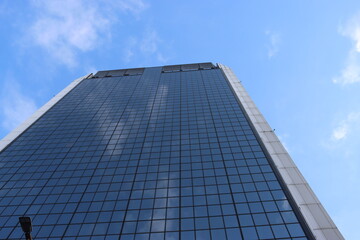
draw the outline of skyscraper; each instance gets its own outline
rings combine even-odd
[[[0,147],[0,239],[18,239],[24,237],[18,222],[18,216],[30,216],[34,225],[32,235],[35,239],[187,239],[344,239],[255,105],[230,69],[222,64],[201,63],[158,67],[101,71],[76,80],[60,93],[22,125],[2,140]]]

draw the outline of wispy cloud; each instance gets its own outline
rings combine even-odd
[[[344,124],[341,124],[343,125],[339,126],[333,130],[331,138],[334,140],[340,140],[345,138],[348,133],[348,125]]]
[[[277,134],[278,137],[280,141],[288,153],[290,153],[291,152],[289,147],[288,144],[287,140],[289,136],[289,135],[285,133],[286,134]]]
[[[4,83],[2,87],[1,97],[0,99],[1,109],[0,107],[2,117],[1,122],[2,127],[8,130],[11,130],[17,126],[26,119],[33,113],[36,111],[37,107],[35,101],[22,93],[20,87],[16,81],[12,79],[7,79]]]
[[[126,62],[130,62],[136,55],[154,59],[161,63],[166,63],[168,60],[162,53],[159,48],[159,47],[162,42],[162,40],[158,34],[156,30],[147,28],[141,37],[136,37],[132,36],[128,38],[127,45],[125,49],[124,60]]]
[[[359,130],[360,122],[360,112],[353,112],[349,114],[348,114],[346,118],[339,122],[337,126],[333,129],[331,136],[331,140],[334,141],[338,141],[346,139],[352,132]]]
[[[268,52],[268,57],[271,58],[275,56],[279,52],[279,48],[281,41],[281,36],[279,33],[272,31],[267,31],[264,33],[268,36],[269,40],[269,43],[267,44]]]
[[[108,3],[109,3],[112,8],[116,10],[116,9],[124,11],[128,11],[136,15],[140,14],[142,11],[148,7],[148,4],[141,0],[116,0],[114,1],[104,1]]]
[[[345,85],[360,82],[360,58],[359,54],[355,49],[351,49],[348,54],[348,55],[344,69],[341,72],[340,76],[333,78],[333,82],[335,83]]]
[[[156,31],[154,30],[150,30],[148,29],[145,33],[142,40],[141,39],[140,50],[144,53],[151,54],[155,53],[158,49],[158,45],[161,41]]]
[[[333,79],[333,83],[343,84],[343,85],[355,83],[360,81],[360,12],[348,20],[346,24],[339,27],[339,33],[342,35],[351,39],[353,43],[352,47],[349,51],[345,66],[341,72],[341,74]]]
[[[124,51],[123,60],[124,61],[127,63],[131,61],[135,53],[134,53],[138,40],[134,37],[132,36],[128,38],[127,41]]]
[[[77,63],[76,57],[78,53],[92,50],[101,44],[107,38],[111,37],[111,26],[118,21],[118,11],[129,12],[137,16],[148,6],[141,0],[104,1],[82,0],[64,0],[60,1],[34,0],[32,3],[35,9],[35,21],[31,23],[28,34],[33,43],[45,49],[55,59],[68,66],[75,66]]]

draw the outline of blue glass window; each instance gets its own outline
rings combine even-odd
[[[18,225],[18,217],[25,215],[33,217],[33,239],[187,239],[236,239],[307,238],[291,202],[287,197],[267,156],[221,70],[219,68],[171,72],[163,72],[161,67],[147,68],[136,74],[91,78],[84,80],[32,125],[0,154],[0,215],[0,237],[18,239],[23,235]]]

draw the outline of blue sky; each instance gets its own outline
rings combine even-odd
[[[337,1],[316,0],[290,1],[281,0],[265,1],[170,1],[122,0],[94,1],[90,0],[34,1],[6,0],[0,2],[0,139],[75,79],[88,73],[99,70],[209,61],[222,63],[232,68],[287,149],[324,206],[347,239],[360,239],[359,227],[360,173],[360,1]]]

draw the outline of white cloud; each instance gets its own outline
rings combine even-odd
[[[279,46],[281,42],[281,38],[280,34],[272,31],[266,31],[265,33],[269,38],[269,42],[270,42],[267,47],[268,49],[268,57],[271,58],[275,56],[279,51]]]
[[[35,21],[31,25],[29,30],[30,39],[37,45],[43,48],[53,57],[60,62],[69,66],[73,66],[77,64],[76,55],[80,52],[86,52],[94,49],[105,39],[111,37],[111,25],[118,21],[117,16],[118,11],[128,12],[137,15],[147,7],[143,1],[139,0],[105,1],[79,0],[63,0],[61,1],[35,0],[32,2],[36,13]]]
[[[148,7],[148,5],[141,0],[123,0],[121,1],[115,1],[112,3],[112,7],[113,7],[116,9],[120,9],[124,11],[128,11],[136,15],[140,14],[142,11]]]
[[[144,53],[152,54],[156,52],[158,49],[158,45],[160,42],[161,41],[156,31],[154,30],[147,30],[147,32],[145,33],[140,45],[140,50]]]
[[[355,48],[354,48],[349,51],[346,63],[346,65],[342,71],[341,72],[340,76],[333,78],[333,83],[338,83],[343,85],[350,84],[358,82],[360,82],[360,56],[359,54]]]
[[[339,28],[339,32],[343,35],[350,38],[354,41],[354,48],[356,52],[360,52],[360,12],[359,12],[347,21],[347,23]]]
[[[9,80],[4,83],[2,90],[1,99],[0,97],[2,119],[1,123],[4,128],[8,130],[11,130],[16,127],[26,119],[33,113],[36,111],[37,107],[35,101],[29,97],[22,94],[21,89],[15,80],[9,81]]]
[[[136,56],[142,56],[142,57],[155,59],[161,63],[165,63],[169,60],[160,51],[159,47],[162,42],[162,40],[154,29],[150,29],[148,28],[141,37],[136,37],[132,36],[128,38],[127,45],[124,52],[124,56],[123,60],[128,63]]]
[[[137,44],[138,40],[134,37],[129,37],[127,41],[126,48],[125,46],[125,51],[123,56],[123,60],[127,63],[131,61],[134,55],[135,48]]]
[[[160,51],[159,49],[159,45],[162,43],[162,39],[161,39],[156,31],[152,29],[153,30],[149,30],[149,28],[145,33],[141,41],[140,48],[141,52],[146,55],[154,55],[157,61],[164,63],[168,61],[169,60],[165,57],[163,55]]]
[[[333,140],[339,140],[345,138],[348,132],[348,126],[346,125],[342,125],[333,130],[332,137]]]
[[[346,139],[351,133],[358,130],[359,129],[360,119],[360,112],[353,112],[349,114],[348,115],[344,120],[340,121],[337,127],[332,131],[331,140],[333,141],[337,141]]]
[[[157,56],[157,60],[162,63],[164,63],[168,62],[169,58],[164,56],[162,53],[158,52],[156,56]]]
[[[286,134],[276,134],[278,137],[280,141],[288,153],[290,153],[291,152],[289,148],[287,142],[287,138],[288,140],[289,135],[285,133]]]
[[[352,47],[349,51],[345,67],[341,72],[340,76],[333,78],[333,82],[345,85],[355,83],[360,81],[360,12],[347,21],[347,23],[339,28],[339,33],[342,35],[351,39],[353,43]]]

